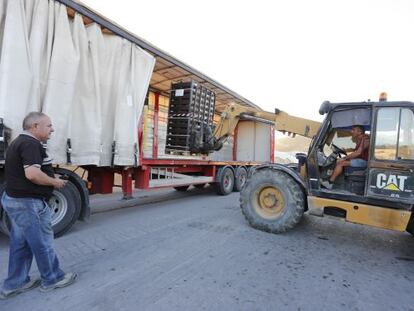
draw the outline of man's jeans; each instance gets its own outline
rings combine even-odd
[[[4,281],[3,290],[11,290],[19,288],[28,282],[30,279],[28,275],[31,267],[33,256],[34,254],[41,277],[43,286],[47,287],[63,279],[64,273],[59,267],[59,262],[53,247],[53,232],[51,224],[51,214],[50,209],[46,202],[40,199],[28,198],[15,198],[9,197],[5,191],[0,201],[10,220],[11,224],[8,274],[8,278]]]

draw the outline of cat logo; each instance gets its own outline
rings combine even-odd
[[[405,189],[405,183],[409,176],[393,175],[392,174],[387,177],[387,175],[383,173],[379,173],[377,176],[376,186],[380,189],[395,191],[404,191]]]

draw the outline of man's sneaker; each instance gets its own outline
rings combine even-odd
[[[21,293],[25,292],[34,288],[40,285],[40,279],[38,278],[31,280],[21,287],[16,289],[10,290],[1,290],[0,293],[0,299],[3,300],[17,295]]]
[[[333,183],[332,183],[329,181],[322,181],[321,184],[324,188],[331,190],[333,187]]]
[[[48,292],[58,288],[62,288],[70,285],[74,283],[77,278],[77,273],[66,273],[63,279],[57,282],[56,283],[46,287],[42,285],[40,288],[40,291],[43,292]]]

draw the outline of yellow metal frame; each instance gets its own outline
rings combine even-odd
[[[275,123],[275,129],[288,134],[299,135],[311,138],[315,136],[320,127],[320,123],[315,121],[293,116],[290,115],[282,111],[278,111],[275,113],[268,112],[246,107],[238,104],[232,103],[227,108],[221,115],[221,119],[214,134],[218,139],[232,135],[240,119],[243,114],[249,115],[255,117],[264,119]]]
[[[369,205],[324,198],[309,196],[308,199],[308,206],[310,214],[319,216],[323,216],[325,207],[334,207],[346,211],[346,220],[350,222],[398,231],[405,232],[412,213],[408,211],[392,209],[379,206]]]

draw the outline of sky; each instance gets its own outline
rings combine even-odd
[[[388,92],[388,100],[405,100],[414,101],[414,1],[410,0],[292,0],[288,1],[244,0],[212,0],[208,1],[174,0],[141,1],[125,0],[81,0],[88,6],[161,49],[219,82],[268,111],[278,108],[290,114],[321,121],[318,110],[322,101],[340,102],[376,100],[381,92]]]

